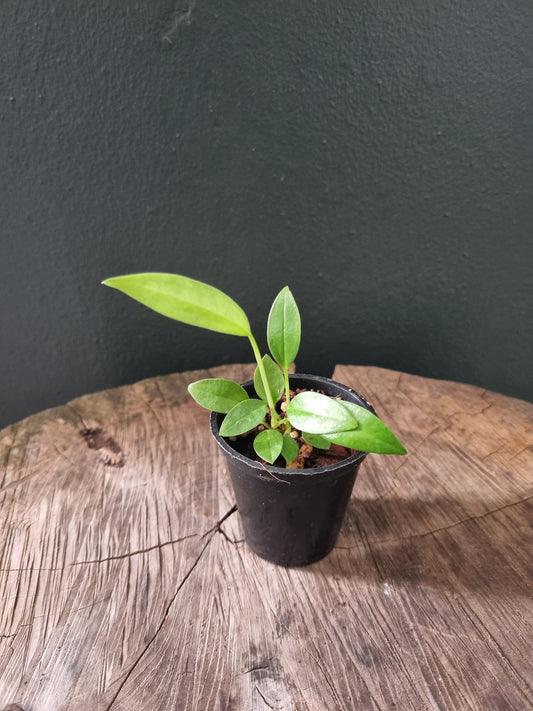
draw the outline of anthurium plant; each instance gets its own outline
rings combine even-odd
[[[184,276],[165,273],[138,273],[106,279],[103,284],[123,292],[156,312],[184,323],[222,333],[248,338],[257,364],[254,376],[254,387],[257,397],[251,397],[239,383],[221,378],[209,378],[192,383],[188,390],[196,402],[207,409],[225,415],[220,428],[220,436],[230,438],[256,431],[253,446],[258,457],[272,464],[281,456],[288,465],[297,457],[299,449],[294,432],[315,448],[327,450],[333,444],[360,451],[387,454],[405,454],[406,450],[389,428],[372,412],[356,404],[331,398],[319,392],[309,391],[292,394],[289,385],[289,368],[296,358],[300,346],[301,324],[299,311],[290,289],[286,286],[277,295],[270,310],[267,325],[267,340],[270,354],[262,355],[245,313],[235,301],[217,288]]]

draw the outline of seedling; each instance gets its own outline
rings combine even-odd
[[[288,464],[298,456],[299,447],[293,436],[296,430],[306,442],[319,449],[329,449],[332,443],[356,450],[386,454],[405,454],[406,450],[389,428],[370,411],[361,406],[311,391],[300,392],[292,397],[289,385],[289,368],[296,358],[300,346],[301,324],[298,308],[289,287],[284,287],[276,297],[270,310],[267,326],[267,340],[271,355],[262,355],[245,313],[237,303],[215,287],[180,275],[161,273],[139,273],[107,279],[102,284],[118,289],[156,312],[181,322],[214,331],[248,338],[257,364],[254,376],[254,387],[257,397],[250,397],[241,385],[233,381],[221,378],[202,379],[189,385],[189,392],[196,402],[208,409],[225,415],[220,428],[220,436],[230,438],[256,431],[253,447],[258,456],[272,465],[281,455]]]

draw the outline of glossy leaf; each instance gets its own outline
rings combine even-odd
[[[285,459],[287,463],[292,462],[298,456],[299,452],[299,448],[298,444],[295,439],[288,435],[284,435],[283,438],[282,449],[281,454]]]
[[[224,437],[236,436],[247,432],[253,429],[263,421],[267,412],[267,405],[263,401],[256,399],[249,399],[238,403],[231,409],[224,419],[220,428],[220,435]]]
[[[295,359],[299,349],[301,333],[301,323],[298,308],[293,296],[288,287],[284,287],[274,301],[269,314],[267,328],[267,337],[270,350],[274,358],[283,368],[287,369]]]
[[[345,400],[341,400],[342,407],[348,408],[356,420],[359,421],[360,416],[364,417],[364,414],[369,411],[362,406],[350,401]]]
[[[278,401],[283,393],[284,389],[284,379],[283,374],[279,367],[267,353],[262,359],[271,394],[272,394],[274,402]],[[259,368],[256,368],[254,375],[254,387],[257,394],[263,401],[268,401]]]
[[[153,310],[167,317],[195,326],[219,332],[240,336],[250,336],[251,332],[247,316],[238,304],[221,291],[207,284],[180,275],[148,272],[115,277],[105,280],[103,284],[119,290]]]
[[[218,413],[227,413],[238,403],[249,398],[245,390],[239,385],[233,381],[219,378],[205,379],[192,383],[188,386],[188,390],[195,401],[203,407]]]
[[[357,418],[359,425],[357,429],[348,431],[323,433],[324,437],[336,444],[361,451],[385,454],[407,454],[406,450],[391,430],[374,414],[364,408],[350,403],[350,409],[353,414],[354,408],[358,408]]]
[[[253,445],[254,449],[258,456],[271,464],[273,464],[282,452],[283,436],[279,430],[264,430],[255,437]]]
[[[305,432],[302,432],[302,436],[305,441],[313,446],[319,449],[328,450],[331,446],[331,442],[319,434],[313,434]]]
[[[357,422],[349,410],[343,407],[341,402],[319,393],[311,392],[304,392],[296,395],[290,402],[287,412],[288,417],[291,423],[296,429],[314,434],[323,434],[327,432],[338,432],[357,428]]]

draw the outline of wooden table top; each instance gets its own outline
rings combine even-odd
[[[223,376],[245,381],[253,367],[233,366],[166,376],[80,398],[70,404],[35,415],[0,432],[0,709],[31,711],[134,711],[146,709],[192,711],[344,710],[493,711],[533,709],[532,636],[533,600],[532,532],[533,456],[533,405],[470,386],[367,367],[338,366],[333,377],[365,395],[408,448],[408,457],[369,455],[361,467],[338,543],[329,557],[307,568],[284,569],[259,559],[245,545],[225,464],[208,429],[208,413],[188,398],[186,384],[201,377]]]

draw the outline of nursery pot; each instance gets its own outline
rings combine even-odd
[[[263,464],[241,454],[225,439],[220,436],[219,428],[224,416],[212,412],[211,419],[211,430],[226,459],[247,544],[260,557],[282,566],[304,566],[320,560],[332,550],[337,538],[360,464],[366,456],[366,452],[358,452],[343,460],[328,466],[299,470],[294,470]],[[374,411],[364,398],[348,387],[319,376],[297,374],[289,376],[291,389],[310,389],[322,391],[329,396],[340,397]],[[250,395],[254,396],[253,380],[242,384]]]

